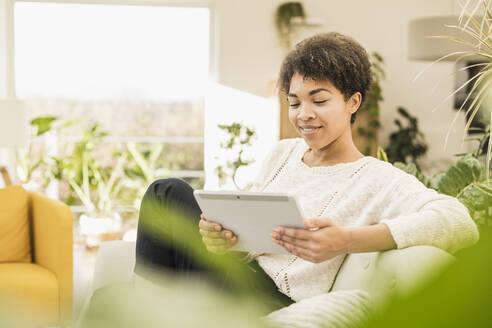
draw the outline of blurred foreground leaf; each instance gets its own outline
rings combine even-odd
[[[216,327],[236,327],[241,328],[264,327],[260,320],[262,314],[261,307],[255,299],[246,297],[237,298],[213,288],[204,281],[197,279],[172,279],[168,276],[168,281],[161,287],[134,288],[133,284],[115,285],[94,297],[89,314],[82,323],[81,328],[136,328],[143,327],[147,328],[178,327],[186,328],[191,327],[209,328]]]
[[[472,327],[477,328],[492,327],[492,281],[491,277],[492,267],[492,234],[487,231],[482,234],[481,241],[476,245],[463,251],[454,265],[440,277],[423,286],[414,294],[407,298],[395,299],[383,314],[366,327],[371,328],[392,328],[396,327],[403,328],[433,328],[437,327],[456,328]]]

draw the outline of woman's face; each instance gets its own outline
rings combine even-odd
[[[311,149],[321,149],[329,145],[347,132],[346,130],[350,128],[350,120],[351,116],[358,108],[361,101],[361,97],[360,93],[356,93],[349,99],[345,102],[344,95],[329,81],[315,81],[309,78],[304,79],[302,75],[295,73],[292,78],[288,95],[289,109],[289,119],[296,130],[305,140]]]

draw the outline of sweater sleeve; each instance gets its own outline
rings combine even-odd
[[[404,173],[396,178],[389,194],[389,201],[380,222],[387,225],[399,249],[416,245],[431,245],[453,253],[462,248],[470,246],[478,241],[479,235],[477,227],[465,206],[455,198],[447,195],[441,194],[432,189],[428,188],[412,175]]]

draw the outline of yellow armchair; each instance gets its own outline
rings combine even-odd
[[[72,312],[73,278],[73,247],[72,238],[73,215],[68,206],[36,193],[29,192],[27,201],[31,256],[32,262],[6,262],[0,263],[0,295],[8,296],[8,304],[13,305],[13,310],[25,318],[29,318],[29,323],[38,326],[65,325],[71,324]],[[0,203],[5,202],[8,197],[2,200],[4,194],[0,194]]]

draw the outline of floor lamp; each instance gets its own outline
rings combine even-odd
[[[9,176],[9,168],[13,177],[15,171],[15,161],[12,157],[15,149],[24,145],[26,141],[26,131],[27,133],[25,118],[25,110],[22,102],[15,100],[0,100],[0,149],[7,149],[7,159],[6,163],[0,163],[0,175],[2,178],[5,185],[11,184],[13,179]]]

